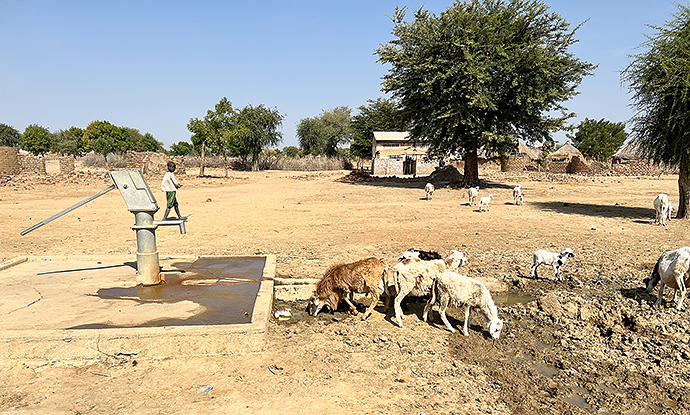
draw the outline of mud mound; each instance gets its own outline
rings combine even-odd
[[[372,181],[373,179],[371,175],[367,172],[362,169],[358,169],[350,171],[350,173],[343,177],[338,180],[346,182],[355,182]]]
[[[455,182],[462,181],[464,177],[457,169],[457,168],[451,165],[448,165],[443,167],[436,170],[428,176],[428,181],[435,183],[442,182]]]

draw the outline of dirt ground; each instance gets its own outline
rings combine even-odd
[[[128,414],[323,413],[332,412],[374,414],[586,414],[690,414],[690,325],[687,308],[675,312],[669,300],[663,308],[652,307],[657,295],[644,292],[642,281],[663,251],[690,244],[690,228],[687,221],[672,219],[667,227],[652,225],[654,197],[663,191],[677,204],[677,177],[592,177],[530,173],[510,174],[483,172],[480,196],[494,194],[489,211],[481,213],[467,203],[466,191],[438,180],[432,201],[424,199],[425,180],[346,181],[347,172],[233,172],[211,171],[214,177],[197,178],[189,171],[178,194],[183,215],[190,215],[185,236],[172,227],[157,232],[160,256],[275,254],[278,277],[318,278],[330,264],[373,256],[383,258],[391,267],[406,248],[434,250],[446,255],[452,248],[466,252],[470,262],[460,271],[472,277],[494,277],[508,286],[508,292],[493,295],[505,325],[500,339],[491,341],[478,314],[471,313],[469,338],[446,330],[435,312],[431,324],[420,320],[424,302],[410,299],[402,329],[396,326],[380,304],[367,322],[347,314],[344,310],[308,317],[305,302],[274,303],[274,310],[292,309],[291,320],[269,322],[266,351],[260,354],[151,360],[125,356],[77,365],[0,362],[0,409],[1,413]],[[0,178],[0,260],[26,255],[74,257],[137,253],[132,217],[118,192],[110,193],[22,237],[19,232],[111,184],[105,171],[81,171],[65,176]],[[529,278],[533,250],[560,251],[569,246],[576,254],[563,268],[564,282],[555,281],[550,270],[542,266],[538,280]],[[512,205],[511,188],[523,184],[524,206]],[[160,203],[159,177],[147,178]],[[450,311],[451,323],[460,324],[456,310]]]

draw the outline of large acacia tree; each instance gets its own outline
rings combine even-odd
[[[400,104],[405,121],[409,121],[411,138],[427,142],[433,155],[460,154],[465,158],[464,186],[475,186],[479,183],[477,150],[485,146],[490,150],[504,152],[517,144],[518,139],[529,141],[553,141],[551,134],[564,126],[567,120],[573,116],[562,103],[574,97],[583,77],[592,73],[596,66],[580,60],[567,50],[576,40],[574,34],[578,27],[572,28],[559,14],[549,12],[549,7],[539,0],[470,0],[456,2],[442,13],[434,14],[421,8],[415,11],[413,20],[405,21],[406,8],[397,8],[392,18],[394,39],[380,46],[376,51],[380,63],[392,65],[383,79],[383,91],[391,93]]]
[[[632,107],[636,112],[632,119],[633,123],[632,134],[642,153],[657,162],[662,162],[679,167],[679,195],[678,218],[690,218],[690,26],[690,8],[677,4],[679,11],[663,27],[649,26],[656,31],[642,46],[646,50],[636,55],[631,56],[631,62],[622,74],[622,79],[629,84],[629,88],[633,95]]]

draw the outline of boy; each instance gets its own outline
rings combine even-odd
[[[163,220],[167,220],[170,209],[174,207],[178,219],[184,219],[180,213],[176,196],[176,190],[182,186],[176,179],[174,173],[176,166],[174,162],[170,161],[167,164],[168,172],[166,172],[162,180],[161,189],[166,195],[167,202]]]

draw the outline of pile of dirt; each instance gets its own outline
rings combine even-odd
[[[368,172],[361,169],[355,169],[345,176],[337,180],[344,182],[364,182],[376,180]]]
[[[428,181],[434,183],[446,182],[449,183],[462,182],[464,177],[457,169],[455,166],[447,165],[443,167],[438,169],[431,173],[428,177]]]

